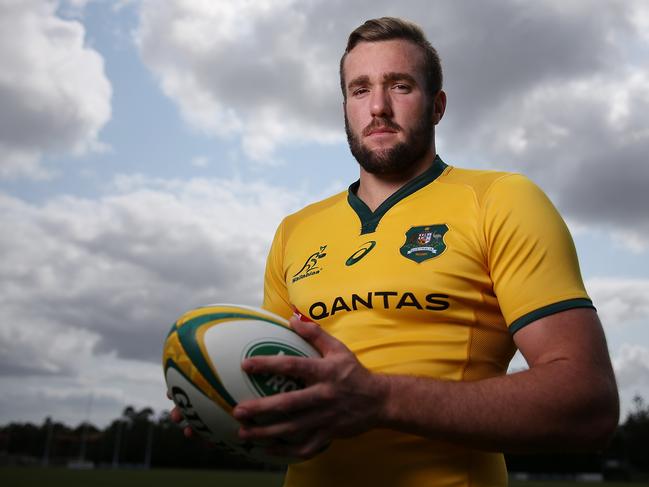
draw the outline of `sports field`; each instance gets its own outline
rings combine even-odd
[[[33,468],[8,467],[0,469],[0,486],[5,487],[29,487],[34,486],[63,487],[140,487],[144,486],[167,487],[203,487],[207,486],[232,487],[278,487],[282,485],[282,475],[275,473],[241,472],[233,472],[186,470],[73,470],[61,468]]]
[[[26,487],[47,485],[49,487],[140,487],[148,485],[159,487],[204,487],[208,485],[223,487],[278,487],[282,485],[282,475],[275,473],[180,470],[76,470],[49,468],[28,468],[0,467],[0,486],[5,487]],[[632,483],[586,483],[564,482],[533,482],[511,482],[509,487],[631,487],[641,485]]]

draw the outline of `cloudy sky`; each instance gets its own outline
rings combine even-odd
[[[75,425],[85,418],[103,426],[127,405],[167,409],[160,360],[162,340],[171,323],[186,309],[212,302],[260,303],[263,264],[276,225],[285,214],[345,187],[358,177],[356,164],[349,154],[344,136],[337,67],[348,33],[366,19],[390,14],[418,21],[442,56],[449,104],[438,133],[440,155],[452,165],[522,171],[545,189],[565,216],[575,238],[587,287],[604,322],[625,408],[635,393],[649,399],[649,60],[649,5],[641,0],[563,1],[411,1],[407,2],[322,0],[204,1],[0,0],[0,327],[0,425],[13,420],[41,422],[48,415]]]

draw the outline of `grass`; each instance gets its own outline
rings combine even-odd
[[[73,470],[62,468],[54,468],[0,467],[0,486],[5,487],[26,487],[46,485],[50,487],[140,487],[144,486],[165,487],[203,487],[211,485],[222,487],[281,487],[283,478],[283,473],[182,470],[166,470],[162,469],[146,470],[113,470],[107,469],[85,470]],[[573,487],[577,486],[592,487],[633,487],[641,484],[621,482],[593,483],[589,482],[581,483],[562,481],[511,481],[508,487]]]
[[[284,474],[257,472],[238,472],[187,470],[165,470],[161,469],[147,470],[110,470],[106,469],[86,470],[73,470],[62,468],[45,468],[1,467],[0,472],[0,486],[5,487],[26,487],[47,485],[49,487],[133,487],[151,486],[158,487],[203,487],[211,485],[222,487],[281,487]]]
[[[626,482],[587,482],[565,481],[510,481],[509,487],[638,487],[638,484]]]

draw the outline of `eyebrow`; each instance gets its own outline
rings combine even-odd
[[[384,82],[406,81],[412,84],[417,84],[417,83],[414,77],[407,73],[392,72],[384,74],[383,78]]]
[[[394,72],[390,72],[383,75],[383,83],[386,83],[398,81],[406,81],[412,84],[417,84],[417,83],[413,76],[407,73]],[[362,86],[370,84],[370,77],[366,75],[362,75],[355,78],[349,82],[347,86],[348,90],[350,90],[358,86]]]
[[[348,90],[350,90],[358,86],[361,86],[369,84],[369,76],[365,75],[362,75],[355,78],[349,82],[347,86]]]

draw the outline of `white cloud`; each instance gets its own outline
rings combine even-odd
[[[620,389],[635,391],[641,390],[645,392],[649,391],[649,348],[638,345],[626,345],[621,348],[619,355],[614,361],[614,365],[618,382]]]
[[[645,156],[649,151],[649,75],[645,63],[648,39],[642,30],[648,11],[642,2],[607,1],[594,10],[586,3],[550,0],[530,3],[502,0],[482,4],[420,1],[398,6],[388,1],[328,2],[316,0],[304,3],[286,1],[273,3],[179,0],[161,3],[145,0],[141,6],[137,40],[143,61],[156,74],[166,95],[176,102],[185,120],[202,132],[221,137],[237,137],[246,156],[257,161],[275,162],[277,149],[291,144],[340,142],[344,138],[337,70],[348,33],[365,19],[383,15],[398,15],[420,23],[440,52],[445,69],[449,102],[447,114],[438,131],[440,150],[452,164],[521,170],[536,179],[553,197],[566,216],[595,227],[614,228],[618,241],[640,253],[649,247],[648,191],[649,171]]]
[[[67,197],[57,198],[40,207],[7,197],[0,198],[3,214],[13,215],[5,222],[2,249],[6,264],[2,268],[1,302],[5,321],[24,321],[20,338],[4,336],[2,342],[19,357],[25,350],[15,345],[31,340],[29,357],[42,347],[36,338],[37,330],[44,341],[56,335],[63,343],[42,360],[46,363],[69,360],[70,353],[60,353],[73,346],[117,350],[123,356],[150,358],[157,357],[159,345],[151,336],[164,334],[176,315],[188,307],[215,301],[259,303],[264,259],[275,226],[296,200],[262,184],[197,180],[186,183],[123,178],[119,184],[123,191],[96,201]],[[73,329],[83,344],[67,344],[63,339]],[[42,366],[43,370],[60,370],[64,367]],[[84,330],[91,335],[82,340]]]
[[[630,10],[629,19],[637,30],[638,35],[643,36],[645,40],[649,42],[649,6],[645,0],[632,0]]]
[[[50,179],[53,175],[52,171],[45,168],[40,164],[41,154],[37,149],[24,149],[7,146],[0,140],[0,180],[13,179],[21,177],[25,177],[36,180],[45,180]]]
[[[40,424],[47,416],[73,426],[87,420],[102,427],[117,417],[128,404],[137,408],[152,407],[158,412],[168,410],[171,404],[165,395],[165,388],[161,364],[121,360],[107,354],[93,357],[92,364],[80,360],[77,364],[78,376],[71,377],[51,376],[0,376],[0,385],[6,392],[0,398],[0,425],[13,421],[28,421]],[[109,368],[112,372],[106,373]]]
[[[216,301],[260,305],[265,258],[275,229],[281,218],[304,202],[301,197],[258,182],[214,179],[158,180],[137,176],[117,177],[104,197],[94,200],[65,196],[55,197],[38,206],[0,193],[0,211],[3,215],[3,237],[0,241],[3,264],[0,268],[0,320],[19,325],[0,327],[0,384],[24,378],[26,386],[46,377],[53,391],[78,388],[103,394],[108,402],[143,403],[161,398],[156,404],[165,403],[159,360],[164,338],[174,320],[187,309]],[[154,380],[157,388],[141,383]],[[25,386],[26,396],[37,393]],[[51,394],[43,389],[37,394]]]
[[[159,354],[160,338],[178,314],[191,306],[220,301],[259,304],[264,262],[272,234],[281,217],[297,205],[297,198],[261,183],[218,180],[157,181],[134,177],[121,177],[116,184],[120,190],[97,200],[59,196],[40,207],[9,197],[0,198],[2,213],[10,216],[3,224],[4,236],[0,245],[5,263],[1,269],[0,300],[4,322],[23,322],[19,337],[2,336],[2,345],[12,348],[18,358],[24,350],[17,343],[32,348],[23,356],[28,357],[41,347],[40,341],[55,337],[62,343],[43,356],[43,371],[62,371],[70,356],[69,349],[117,350],[120,356],[153,359]],[[67,343],[68,332],[77,333],[80,343]]]
[[[586,285],[588,292],[598,309],[598,313],[606,327],[612,332],[626,323],[643,320],[649,323],[649,279],[643,278],[629,278],[599,277],[586,280]]]
[[[467,152],[477,152],[481,146],[486,156],[493,157],[501,167],[521,171],[533,178],[549,192],[564,214],[581,224],[605,231],[628,248],[640,253],[649,247],[649,215],[645,210],[649,205],[649,194],[645,189],[649,184],[649,167],[646,163],[646,155],[649,151],[649,71],[635,67],[609,74],[596,74],[565,81],[551,81],[504,100],[490,112],[488,121],[476,121],[460,145],[460,136],[447,137],[446,142]]]
[[[82,18],[85,11],[88,5],[92,2],[98,0],[60,0],[58,3],[60,4],[59,8],[59,12],[65,17],[70,18]]]
[[[340,46],[333,47],[330,43],[331,28],[317,27],[309,15],[309,6],[292,1],[271,2],[183,1],[160,2],[145,1],[142,5],[137,40],[143,60],[159,78],[163,92],[177,103],[185,120],[200,131],[221,137],[240,136],[245,154],[257,161],[273,160],[276,147],[289,143],[318,142],[339,142],[343,140],[342,125],[334,56]],[[330,105],[336,101],[337,108]]]
[[[85,28],[78,21],[60,19],[56,13],[57,3],[52,1],[31,0],[25,1],[10,0],[0,4],[0,58],[3,62],[0,75],[0,178],[7,179],[24,178],[43,178],[52,174],[39,164],[44,154],[68,153],[77,155],[104,148],[99,139],[99,132],[111,117],[110,101],[112,88],[104,72],[103,58],[98,52],[84,45]]]

